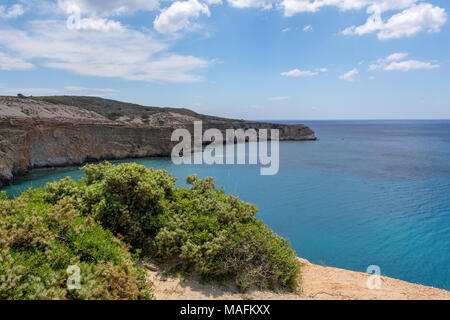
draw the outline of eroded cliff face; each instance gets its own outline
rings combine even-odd
[[[193,121],[195,117],[169,113],[164,114],[164,122],[153,117],[150,124],[138,123],[134,120],[129,123],[112,121],[94,112],[87,113],[84,109],[79,114],[76,108],[60,105],[53,105],[40,102],[35,103],[33,99],[21,99],[9,97],[0,97],[0,186],[10,183],[15,175],[22,174],[33,168],[73,165],[78,165],[88,161],[108,160],[129,158],[159,156],[170,156],[172,148],[177,142],[171,142],[172,131],[177,128],[186,128],[193,133]],[[223,132],[227,129],[247,128],[264,129],[280,128],[280,140],[315,140],[314,131],[303,125],[284,125],[232,120],[218,120],[214,118],[209,121],[203,117],[203,130],[210,128],[217,128]]]

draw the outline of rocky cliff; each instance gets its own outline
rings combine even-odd
[[[11,182],[15,175],[22,174],[33,168],[72,165],[82,164],[83,162],[92,161],[155,156],[169,156],[174,143],[169,140],[174,128],[186,128],[192,131],[193,121],[203,120],[203,129],[217,128],[223,131],[230,128],[280,129],[280,140],[316,140],[314,132],[305,125],[286,125],[226,119],[198,114],[188,109],[180,109],[147,107],[99,98],[63,96],[65,97],[48,97],[32,98],[0,97],[0,187]]]

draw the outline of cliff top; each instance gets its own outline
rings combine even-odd
[[[188,109],[182,108],[169,108],[163,107],[145,106],[96,97],[76,96],[56,96],[28,97],[20,96],[16,97],[8,96],[0,96],[0,118],[11,118],[40,119],[66,121],[95,122],[126,125],[141,126],[147,126],[178,125],[187,123],[191,123],[196,120],[201,120],[211,122],[243,122],[240,120],[228,119],[200,114]]]
[[[99,122],[108,122],[109,120],[103,116],[94,112],[67,105],[53,104],[33,98],[24,98],[5,96],[0,96],[0,118],[13,118],[36,119],[68,120],[90,121]]]
[[[97,97],[81,96],[43,96],[36,99],[55,104],[74,106],[78,108],[98,113],[107,118],[111,118],[114,120],[124,116],[135,117],[142,117],[159,114],[159,113],[172,114],[177,114],[185,116],[208,120],[230,120],[223,118],[199,114],[192,110],[184,108],[172,108],[166,107],[144,106],[137,104],[124,102]]]

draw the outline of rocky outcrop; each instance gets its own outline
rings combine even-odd
[[[315,140],[314,131],[303,125],[285,125],[237,120],[228,120],[200,115],[196,117],[195,113],[187,115],[174,112],[158,112],[146,117],[147,123],[142,122],[142,119],[133,118],[129,122],[119,121],[114,121],[94,112],[67,105],[57,105],[30,98],[24,99],[9,97],[0,97],[0,186],[10,183],[15,176],[34,168],[75,165],[90,161],[159,156],[169,156],[172,148],[175,143],[170,140],[174,128],[186,128],[192,131],[192,120],[203,120],[203,129],[217,128],[223,131],[231,128],[280,129],[280,140]]]

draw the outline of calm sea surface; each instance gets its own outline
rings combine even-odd
[[[378,265],[383,275],[423,284],[450,289],[450,121],[305,121],[321,140],[314,142],[281,142],[280,147],[280,172],[274,176],[260,176],[258,166],[174,166],[169,159],[149,159],[129,160],[148,166],[166,169],[178,178],[180,186],[188,174],[197,173],[202,177],[211,176],[230,193],[237,194],[242,200],[258,204],[260,211],[257,216],[279,234],[289,239],[298,255],[316,263],[365,272],[369,265]],[[10,196],[18,195],[29,187],[42,187],[45,183],[69,176],[79,180],[83,173],[76,168],[36,171],[16,181],[15,185],[5,188]]]

